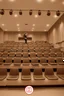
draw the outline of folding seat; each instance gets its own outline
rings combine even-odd
[[[23,58],[28,58],[29,56],[28,52],[23,52]]]
[[[43,57],[42,52],[37,52],[37,56],[38,58]]]
[[[3,63],[3,59],[4,58],[0,57],[0,65],[4,64]]]
[[[5,63],[2,64],[4,65],[8,65],[9,67],[12,63],[12,58],[8,57],[6,58],[5,59]]]
[[[55,63],[55,58],[54,57],[50,57],[49,59],[48,57],[48,63],[51,65],[57,65],[56,61]]]
[[[56,55],[58,57],[62,57],[62,52],[57,52]]]
[[[14,58],[14,64],[13,62],[14,66],[20,66],[21,64],[21,58]]]
[[[31,72],[29,68],[22,68],[22,72],[21,77],[22,80],[30,80],[31,78]]]
[[[45,52],[43,53],[44,57],[48,58],[49,56],[49,52]]]
[[[17,51],[18,52],[22,52],[22,48],[18,48]]]
[[[8,75],[7,80],[18,80],[19,76],[19,70],[16,68],[11,68],[9,73],[9,77]]]
[[[8,52],[3,52],[2,57],[8,57]]]
[[[36,52],[30,52],[30,57],[37,57]]]
[[[28,52],[29,51],[28,48],[27,49],[23,49],[22,48],[23,52]]]
[[[36,48],[34,49],[36,53],[41,51],[40,50],[39,48],[38,48]]]
[[[49,64],[47,59],[43,57],[41,58],[40,59],[40,64],[44,66],[48,66]]]
[[[64,80],[64,68],[57,68],[57,76],[62,79]]]
[[[29,48],[29,52],[34,52],[34,48]]]
[[[62,57],[58,57],[56,60],[57,64],[62,65],[64,65],[64,61]]]
[[[23,62],[22,65],[25,66],[29,66],[31,64],[29,58],[23,58]]]
[[[0,81],[5,79],[7,75],[7,69],[5,68],[0,68]]]
[[[46,68],[45,71],[45,77],[49,80],[57,80],[58,79],[57,76],[55,76],[53,69],[54,68]]]
[[[9,57],[14,57],[15,56],[15,52],[10,52],[9,55]]]
[[[37,65],[38,67],[40,63],[38,62],[38,58],[31,58],[31,65],[36,67]]]
[[[49,53],[50,57],[56,57],[56,56],[55,52],[51,52]]]
[[[22,52],[16,52],[16,55],[14,56],[18,57],[22,57]]]
[[[42,72],[42,68],[34,68],[33,76],[35,80],[39,80],[43,79],[44,80],[45,79]]]

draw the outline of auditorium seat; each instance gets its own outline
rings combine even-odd
[[[22,52],[16,52],[16,57],[22,57]]]
[[[3,57],[0,57],[0,65],[4,64],[3,63]]]
[[[62,57],[58,57],[56,60],[58,65],[64,65],[64,63]]]
[[[28,52],[23,52],[23,58],[28,58],[29,56]]]
[[[36,52],[30,52],[30,57],[32,58],[33,57],[37,57],[36,54]]]
[[[38,58],[31,58],[31,65],[35,67],[40,65],[39,61],[38,63]]]
[[[31,78],[31,72],[29,68],[22,68],[21,79],[24,80],[30,80]]]
[[[15,56],[13,65],[16,66],[21,66],[21,58],[16,57]]]
[[[55,63],[55,58],[53,57],[49,57],[48,59],[48,63],[51,65],[57,65],[56,61]]]
[[[64,68],[57,68],[57,76],[62,79],[64,80]]]
[[[12,58],[9,57],[5,58],[5,63],[2,64],[4,65],[7,66],[5,65],[10,66],[12,63]]]
[[[45,77],[49,80],[57,80],[58,79],[57,76],[55,76],[53,69],[54,68],[46,68],[45,71]]]
[[[7,80],[18,80],[19,76],[19,70],[15,68],[16,69],[12,68],[11,68],[9,73],[9,77],[8,75]]]
[[[0,81],[5,79],[7,75],[7,69],[5,68],[0,68]]]
[[[49,65],[48,62],[47,58],[42,57],[41,59],[40,57],[40,64],[43,66],[48,66]]]
[[[23,66],[27,66],[30,67],[28,66],[32,63],[30,63],[30,59],[28,58],[23,58],[23,62],[22,64]]]
[[[34,68],[33,77],[35,80],[42,80],[40,79],[44,80],[45,79],[42,72],[42,68]]]

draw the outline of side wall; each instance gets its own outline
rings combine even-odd
[[[53,24],[55,25],[49,30],[48,35],[48,40],[49,42],[54,44],[55,47],[64,47],[64,15],[62,15],[60,19],[55,23],[57,24]]]

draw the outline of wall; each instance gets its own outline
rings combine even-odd
[[[25,32],[19,32],[21,33],[15,32],[5,32],[4,35],[4,41],[18,41],[18,37],[21,36],[23,36]],[[47,39],[47,33],[41,32],[27,32],[27,34],[30,38],[31,36],[33,41],[39,40],[43,40],[46,41]]]
[[[3,38],[4,34],[4,33],[2,29],[0,29],[0,43],[3,43],[3,40],[4,36]]]
[[[48,40],[49,42],[54,44],[55,47],[64,47],[64,41],[63,43],[64,39],[64,15],[61,16],[61,17],[53,26],[49,31],[48,34]]]

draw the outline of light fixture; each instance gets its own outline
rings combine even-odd
[[[58,11],[60,10],[56,11],[56,15],[59,16],[60,16],[60,11]]]
[[[16,25],[19,26],[19,24]]]
[[[9,0],[7,1],[13,2],[16,0]]]
[[[57,0],[50,0],[51,2],[55,2]]]
[[[59,16],[55,15],[54,14],[54,18],[57,18]]]
[[[44,0],[35,0],[39,3],[40,3]]]
[[[36,18],[39,16],[36,14],[35,17]]]
[[[3,0],[0,0],[1,3]]]
[[[1,9],[0,12],[1,15],[4,15],[4,9]]]
[[[41,11],[39,9],[38,11],[38,15],[40,16],[41,15]]]
[[[19,15],[22,15],[22,10],[20,10],[19,13]]]
[[[14,14],[14,17],[18,17],[18,15],[16,14]]]
[[[13,14],[13,10],[11,9],[9,12],[10,16],[11,15]]]
[[[32,15],[32,10],[30,10],[29,13],[29,15]]]
[[[1,25],[4,26],[4,24]]]
[[[50,10],[47,11],[47,16],[50,16],[51,14]]]
[[[45,26],[49,27],[51,25],[48,24]]]
[[[62,3],[64,6],[64,1]]]
[[[35,26],[35,24],[32,25]]]

